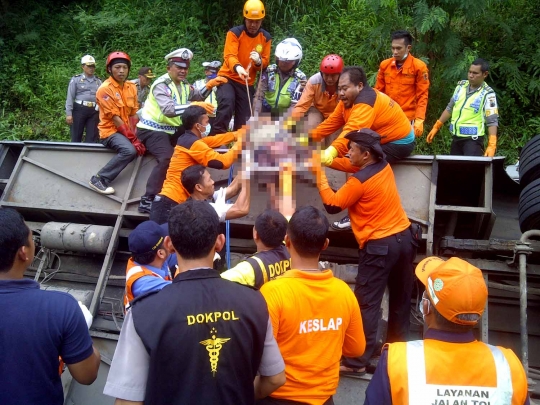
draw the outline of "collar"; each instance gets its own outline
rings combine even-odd
[[[180,273],[174,278],[173,283],[178,283],[182,281],[196,280],[205,279],[217,278],[221,278],[219,272],[211,268],[196,268]]]
[[[470,343],[476,341],[472,330],[467,331],[462,333],[456,332],[451,332],[434,329],[428,329],[424,335],[424,339],[430,339],[442,341],[452,343]]]
[[[470,83],[467,79],[467,92],[477,92],[483,89],[487,85],[485,81],[477,88],[473,90],[472,91]]]
[[[112,85],[118,88],[122,88],[122,86],[114,79],[112,75],[108,77],[108,79]],[[125,81],[124,84],[125,84],[129,81]]]
[[[242,24],[243,29],[246,35],[251,38],[254,38],[258,36],[262,28],[262,24],[261,27],[257,32],[257,33],[253,35],[249,33],[245,24]]]
[[[296,269],[291,269],[279,277],[286,278],[296,278],[312,280],[326,280],[334,277],[331,269],[327,269],[319,272],[312,272],[304,271]]]
[[[405,68],[403,67],[409,68],[413,63],[413,56],[410,52],[408,56],[403,62],[401,65],[401,67],[399,68],[398,67],[397,63],[393,57],[392,60],[392,66],[396,67],[396,69],[401,69]]]
[[[0,280],[0,292],[16,292],[21,290],[36,289],[40,289],[40,284],[31,279],[23,278],[24,279],[10,280]]]

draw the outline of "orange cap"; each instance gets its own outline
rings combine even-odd
[[[453,257],[445,261],[437,257],[427,257],[418,264],[415,271],[417,277],[425,286],[429,298],[439,313],[445,318],[453,323],[465,325],[475,325],[479,320],[464,320],[457,317],[461,314],[476,314],[481,316],[486,305],[488,292],[481,270],[460,258]]]

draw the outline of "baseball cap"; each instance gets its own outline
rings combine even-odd
[[[141,67],[139,70],[138,75],[140,76],[144,76],[149,79],[154,78],[156,77],[151,68],[149,67]]]
[[[487,301],[488,291],[481,270],[467,262],[456,257],[445,260],[433,256],[423,259],[417,266],[415,272],[417,277],[426,287],[427,296],[440,314],[450,322],[463,325],[475,325],[479,320],[465,320],[457,317],[462,314],[476,314],[480,317],[484,310]]]
[[[163,242],[166,235],[168,235],[168,229],[164,225],[160,225],[153,221],[145,221],[138,225],[130,234],[128,238],[128,244],[130,252],[135,255],[153,252],[156,251]]]
[[[364,147],[369,148],[382,160],[385,156],[381,144],[381,136],[376,132],[368,128],[364,128],[357,131],[353,131],[348,133],[345,138],[360,145]]]
[[[95,65],[96,63],[94,57],[93,57],[90,55],[86,55],[81,58],[81,65]]]

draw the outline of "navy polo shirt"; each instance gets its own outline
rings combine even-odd
[[[61,356],[66,364],[74,364],[86,359],[93,354],[92,343],[83,314],[77,302],[71,295],[61,292],[40,290],[38,282],[28,279],[19,280],[0,280],[0,404],[21,405],[63,405],[63,391],[59,374],[59,356]]]

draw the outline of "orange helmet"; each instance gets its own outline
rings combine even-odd
[[[320,65],[320,69],[321,73],[332,74],[341,73],[343,69],[344,65],[342,58],[338,55],[334,54],[331,54],[324,57]]]
[[[128,54],[123,52],[116,51],[109,54],[106,62],[106,66],[107,70],[114,60],[117,63],[126,63],[130,69],[131,65],[131,60]]]
[[[258,0],[247,0],[244,6],[243,13],[243,17],[253,20],[262,20],[265,16],[265,9],[262,1]]]

